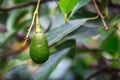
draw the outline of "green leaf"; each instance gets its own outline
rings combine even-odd
[[[30,57],[29,52],[27,53],[22,53],[16,56],[16,58],[22,61],[23,59],[23,61],[29,59],[30,59]]]
[[[69,34],[68,34],[66,38],[70,39],[74,39],[72,38],[81,40],[83,39],[86,38],[92,38],[90,37],[95,36],[99,34],[98,30],[97,29],[97,28],[90,27],[86,27],[84,24],[84,27],[80,27],[74,31]],[[90,25],[89,24],[89,26],[90,26]]]
[[[105,45],[101,47],[105,47],[106,50],[113,51],[118,51],[119,47],[119,42],[118,44],[119,40],[118,37],[116,33],[113,33],[113,35],[111,35],[111,37],[107,40]],[[114,44],[113,45],[113,43],[114,43]]]
[[[115,33],[117,32],[113,32],[105,41],[104,40],[101,46],[101,48],[105,49],[108,53],[109,52],[110,55],[115,58],[118,58],[119,54],[119,39],[117,34]]]
[[[17,80],[30,80],[32,74],[31,73],[31,68],[32,66],[25,64],[23,65],[21,65],[11,70],[5,75],[4,75],[6,80],[16,80],[17,77]],[[19,62],[19,61],[18,60],[18,62]],[[33,68],[32,67],[32,69],[33,69]]]
[[[70,51],[69,52],[68,56],[73,59],[75,55],[76,51],[76,40],[74,39],[70,39],[68,40],[64,40],[56,45],[56,49],[60,51],[61,50],[65,49],[66,48],[70,48],[71,47]]]
[[[8,17],[8,13],[4,12],[0,12],[0,23],[5,24]]]
[[[115,58],[118,58],[119,54],[119,39],[115,29],[112,29],[108,31],[104,30],[106,29],[100,28],[102,29],[99,28],[100,31],[99,44],[100,42],[99,47],[104,50],[106,51],[102,53],[105,58],[110,58],[108,59],[113,58],[111,59]]]
[[[79,0],[78,4],[74,7],[72,11],[70,16],[71,16],[82,7],[88,4],[91,0]]]
[[[119,5],[120,4],[120,0],[111,0],[113,4],[118,4]]]
[[[120,14],[116,14],[118,15],[115,15],[111,21],[110,26],[110,28],[118,28],[118,25],[120,21]]]
[[[112,62],[111,66],[115,68],[120,68],[120,61],[119,60],[116,60],[112,61]]]
[[[74,16],[71,12],[70,17],[71,20],[76,19],[84,18],[93,17],[97,16],[96,13],[95,13],[88,11],[84,8],[80,9],[80,11],[75,13]],[[95,22],[99,23],[99,20],[98,22],[99,19],[96,19],[96,20],[89,22],[91,23],[92,22],[97,23]]]
[[[101,47],[105,46],[110,39],[116,34],[116,27],[118,26],[116,26],[120,20],[120,15],[116,15],[111,21],[110,26],[111,29],[107,31],[103,28],[99,27],[101,28],[98,28],[100,35],[99,40],[100,38],[100,45]]]
[[[61,60],[68,54],[69,48],[68,48],[66,49],[65,49],[51,56],[49,60],[47,62],[40,66],[40,68],[33,78],[33,80],[47,80],[49,76],[56,67]]]
[[[89,66],[92,62],[94,64],[95,59],[94,58],[96,57],[94,57],[89,54],[84,54],[82,55],[78,54],[75,56],[75,60],[74,60],[72,68],[73,68],[74,72],[78,75],[79,75],[78,78],[78,80],[86,80],[86,76],[88,76],[93,73],[93,71],[92,73],[93,69],[90,69]]]
[[[39,13],[39,16],[44,16],[49,15],[50,11],[50,9],[47,3],[44,3],[44,5],[42,5],[38,8],[40,9],[38,13]]]
[[[18,24],[19,19],[25,15],[28,11],[27,9],[22,9],[20,10],[16,10],[12,11],[7,20],[6,27],[7,25],[7,30],[9,31],[13,29],[18,29],[16,27],[19,23]]]
[[[46,34],[49,46],[50,45],[52,45],[60,40],[70,33],[78,28],[85,23],[88,19],[87,18],[85,19],[81,19],[70,21],[69,22],[64,24],[59,27],[55,28],[54,29],[50,31]]]
[[[104,28],[100,27],[99,29],[98,27],[100,37],[99,38],[99,46],[105,45],[104,44],[107,40],[107,38],[108,40],[110,36],[111,38],[111,34],[115,32],[115,29],[113,29],[106,31]]]
[[[4,0],[0,0],[0,5],[2,5],[3,1]]]
[[[62,15],[59,13],[54,14],[56,15],[51,15],[50,18],[51,22],[51,26],[50,30],[54,29],[54,28],[58,27],[63,24],[64,24],[64,20]]]
[[[0,43],[0,48],[2,46],[11,38],[21,29],[24,27],[29,20],[30,19],[24,19],[24,21],[19,22],[21,18],[22,19],[28,11],[28,9],[26,8],[23,9],[17,10],[12,11],[7,20],[6,26],[7,28],[7,33],[6,33],[3,35],[7,37],[5,37],[1,38]]]
[[[49,17],[47,16],[41,16],[40,19],[39,19],[41,24],[40,24],[43,29],[46,30],[51,27],[51,22]]]
[[[11,69],[22,64],[24,64],[24,61],[22,61],[18,59],[13,59],[15,60],[11,60],[4,69],[3,72],[5,74]]]
[[[108,0],[101,0],[101,5],[104,13],[107,18],[109,18],[110,17],[108,9]]]
[[[56,44],[56,48],[59,50],[61,50],[67,48],[72,47],[76,45],[76,41],[73,39],[68,39],[70,40],[66,40],[60,43]]]
[[[60,7],[64,13],[68,14],[71,10],[72,12],[72,10],[76,4],[77,4],[78,0],[60,0]]]
[[[19,24],[15,26],[19,29],[13,29],[4,34],[5,38],[4,36],[0,41],[0,48],[2,46],[11,38],[21,29],[24,27],[25,27],[26,23],[30,20],[27,20],[25,21],[20,24]]]

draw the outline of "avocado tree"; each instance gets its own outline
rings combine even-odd
[[[0,0],[0,80],[120,80],[120,59],[119,55],[120,51],[120,11],[120,0]]]

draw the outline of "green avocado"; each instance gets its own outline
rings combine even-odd
[[[36,33],[32,40],[30,44],[30,55],[32,59],[34,62],[39,64],[43,63],[48,60],[49,56],[49,49],[47,40],[45,34],[43,32],[39,32],[37,33]]]

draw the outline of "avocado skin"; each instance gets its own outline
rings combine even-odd
[[[43,63],[47,61],[49,57],[49,49],[47,40],[45,34],[42,32],[38,32],[40,33],[36,33],[33,38],[30,44],[30,56],[33,61],[34,62],[39,64]]]

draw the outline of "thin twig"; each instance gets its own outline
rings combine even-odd
[[[100,11],[96,3],[96,0],[93,0],[94,5],[98,14],[101,18],[103,24],[106,30],[108,30],[109,29],[104,19],[105,18]]]
[[[86,80],[90,80],[98,75],[103,72],[104,69],[102,69],[98,71],[89,76]]]
[[[39,28],[38,25],[39,25],[38,20],[38,11],[40,3],[40,0],[38,0],[35,12],[34,12],[32,21],[30,26],[28,30],[28,32],[25,38],[25,40],[23,44],[24,47],[28,39],[30,33],[33,25],[35,21],[35,17],[36,19],[36,20],[38,24],[37,23],[36,26],[36,30],[40,29]]]
[[[14,51],[9,52],[2,56],[0,56],[0,60],[3,60],[8,57],[12,55],[16,55],[20,53],[22,51],[28,47],[30,42],[29,41],[27,45],[23,46],[19,49]]]

